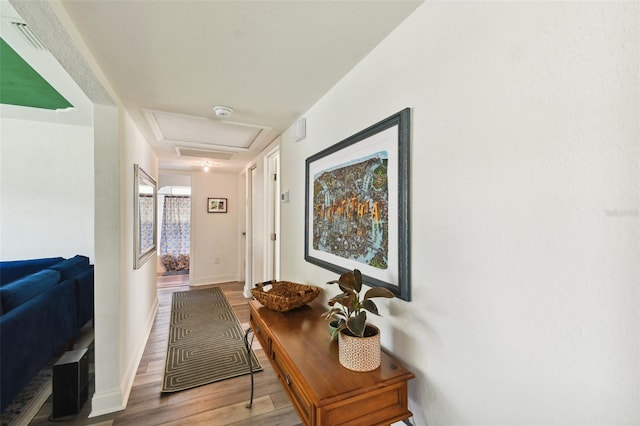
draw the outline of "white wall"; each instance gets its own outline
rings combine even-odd
[[[121,109],[120,114],[122,145],[122,153],[120,167],[122,192],[121,197],[121,256],[120,263],[123,267],[123,278],[121,282],[120,295],[121,310],[120,317],[123,333],[121,340],[120,352],[123,384],[123,388],[128,393],[132,384],[158,307],[156,270],[157,264],[157,252],[140,267],[134,270],[134,246],[133,242],[134,218],[134,164],[139,164],[157,183],[158,177],[157,157],[136,126],[130,116]]]
[[[180,172],[168,170],[160,170],[158,180],[158,189],[168,186],[176,186],[191,187],[191,180],[190,173],[184,172]]]
[[[91,417],[125,409],[133,382],[158,306],[156,282],[156,257],[152,256],[138,270],[134,269],[133,221],[134,183],[134,164],[138,164],[157,181],[157,158],[138,130],[130,116],[121,108],[113,106],[95,106],[96,168],[96,263],[95,282],[96,292],[95,343],[96,373]]]
[[[638,121],[639,3],[465,2],[425,2],[349,74],[307,112],[307,140],[293,143],[293,128],[284,133],[281,146],[282,191],[290,190],[290,202],[282,205],[282,275],[288,279],[320,285],[336,275],[304,262],[304,165],[309,156],[406,107],[412,107],[412,179],[411,199],[412,301],[384,300],[378,304],[384,317],[371,320],[382,328],[383,345],[404,361],[417,376],[409,386],[415,425],[522,425],[545,424],[582,425],[628,425],[640,423],[639,278]]]
[[[69,257],[79,254],[89,256],[93,262],[94,252],[93,215],[94,211],[93,182],[93,132],[91,127],[87,127],[7,118],[3,117],[0,121],[0,259],[9,260],[56,256]]]
[[[238,192],[238,176],[234,174],[222,173],[212,171],[192,173],[192,213],[190,285],[199,285],[238,280],[240,275],[238,267],[238,246],[240,242],[240,236],[238,232],[240,222],[243,218],[243,213],[240,208]],[[207,198],[227,198],[227,213],[207,213]]]
[[[102,414],[122,409],[125,404],[125,392],[122,386],[121,360],[120,353],[122,330],[120,319],[121,313],[121,300],[122,272],[125,266],[120,263],[122,247],[121,238],[121,187],[120,162],[119,111],[117,107],[96,105],[94,109],[94,115],[95,219],[96,258],[94,275],[95,283],[95,305],[94,328],[95,354],[95,390],[92,400],[92,414]]]

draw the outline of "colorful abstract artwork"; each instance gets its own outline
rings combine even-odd
[[[389,201],[388,176],[388,152],[381,151],[364,158],[360,158],[316,174],[313,184],[314,213],[313,218],[313,248],[346,259],[352,259],[359,263],[372,266],[379,269],[386,269],[388,265],[388,205]]]

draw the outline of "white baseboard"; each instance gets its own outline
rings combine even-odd
[[[191,286],[199,286],[204,285],[217,284],[229,282],[234,282],[238,281],[238,274],[230,274],[228,275],[212,276],[197,278],[196,280],[194,277],[190,283]]]
[[[116,388],[110,390],[94,394],[91,401],[92,408],[89,418],[103,415],[122,410],[126,407],[121,389]]]
[[[138,339],[140,343],[136,351],[135,356],[131,358],[131,361],[127,367],[126,372],[121,383],[121,387],[103,392],[95,393],[92,398],[92,409],[89,418],[123,410],[126,408],[138,367],[143,355],[159,306],[159,300],[156,296],[155,302],[147,321],[147,325],[146,329],[143,333],[143,338]]]

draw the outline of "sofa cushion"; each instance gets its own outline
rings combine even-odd
[[[0,409],[4,410],[21,390],[26,386],[34,375],[53,357],[64,349],[65,345],[77,330],[74,290],[75,280],[67,280],[56,285],[0,317],[0,336],[2,340],[0,354]]]
[[[5,261],[0,262],[0,285],[4,285],[12,282],[18,279],[42,270],[63,260],[63,257],[52,257],[48,258],[42,258],[25,260]]]
[[[61,276],[59,281],[63,281],[72,278],[85,270],[89,267],[89,258],[81,255],[77,255],[72,258],[62,261],[56,264],[49,267],[48,269],[59,271]]]
[[[7,285],[0,288],[0,301],[2,305],[2,309],[4,313],[8,312],[20,305],[51,288],[58,284],[60,280],[60,272],[46,269],[17,280]]]
[[[76,291],[77,315],[77,322],[78,328],[80,328],[94,317],[94,268],[92,264],[89,268],[75,277]]]

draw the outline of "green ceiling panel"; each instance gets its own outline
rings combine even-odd
[[[0,103],[21,106],[31,107],[54,110],[68,108],[73,106],[12,49],[4,40],[0,38]]]

